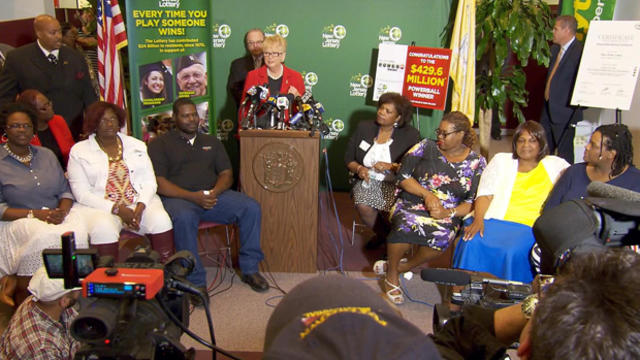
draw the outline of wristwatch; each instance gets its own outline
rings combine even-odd
[[[521,310],[526,319],[530,319],[534,312],[539,301],[538,299],[538,295],[537,294],[533,294],[528,296],[527,296],[521,304]]]

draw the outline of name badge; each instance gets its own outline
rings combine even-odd
[[[368,143],[364,140],[363,139],[359,145],[359,148],[363,150],[363,151],[367,151],[371,146],[372,145]]]
[[[202,150],[205,151],[207,151],[212,150],[212,146],[202,146]]]

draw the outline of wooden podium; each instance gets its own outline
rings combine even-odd
[[[261,244],[269,270],[277,272],[317,272],[318,202],[319,154],[319,138],[317,133],[311,138],[309,131],[281,130],[240,130],[239,134],[240,140],[240,181],[243,192],[261,203],[262,215]]]

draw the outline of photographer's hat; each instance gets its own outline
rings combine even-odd
[[[372,289],[361,281],[340,276],[321,276],[303,282],[290,291],[277,306],[267,324],[264,349],[264,359],[437,359],[441,358],[432,340],[410,322],[402,318],[397,310]]]
[[[50,279],[45,268],[43,265],[34,273],[29,283],[28,288],[29,292],[33,295],[35,301],[45,301],[45,302],[57,300],[65,294],[72,291],[82,289],[79,287],[68,289],[64,288],[64,279]]]

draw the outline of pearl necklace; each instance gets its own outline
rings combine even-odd
[[[114,157],[110,156],[102,144],[100,140],[97,135],[96,135],[95,139],[102,151],[106,154],[107,154],[109,162],[114,162],[118,161],[122,159],[122,145],[120,141],[119,137],[116,137],[117,146],[118,150],[117,149],[118,154]]]
[[[18,155],[13,152],[10,148],[7,142],[3,146],[10,156],[15,159],[22,163],[28,163],[32,161],[33,155],[30,147],[27,147],[29,151],[28,155],[22,156]]]
[[[267,66],[267,70],[268,76],[269,77],[275,80],[279,79],[283,74],[283,66],[284,65],[280,64],[280,73],[276,78],[274,75]]]

